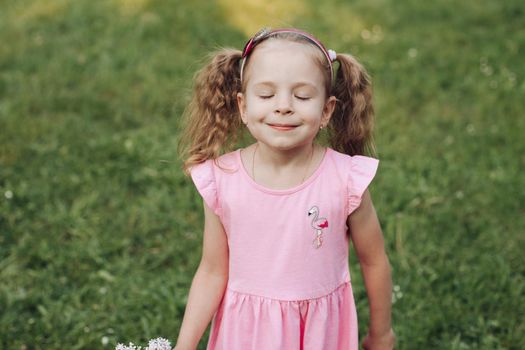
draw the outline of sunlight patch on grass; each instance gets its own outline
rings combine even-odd
[[[14,11],[13,19],[16,23],[16,21],[25,22],[38,19],[43,18],[55,17],[62,14],[65,9],[69,4],[69,1],[65,0],[58,0],[54,1],[44,0],[37,0],[27,5],[21,6]]]
[[[317,16],[320,17],[321,21],[330,25],[330,30],[328,32],[331,36],[326,40],[329,42],[334,42],[335,45],[339,46],[348,44],[355,41],[359,36],[367,41],[367,36],[373,36],[375,38],[379,35],[377,34],[381,29],[377,26],[373,27],[373,25],[366,23],[350,5],[337,3],[328,2],[316,8]]]
[[[282,27],[294,27],[303,18],[319,18],[320,22],[330,24],[330,39],[339,46],[349,44],[359,38],[374,43],[381,41],[383,37],[382,29],[379,25],[367,23],[359,16],[351,6],[345,4],[325,3],[321,6],[314,8],[306,2],[295,0],[284,2],[272,0],[267,1],[253,0],[236,1],[232,0],[219,0],[218,4],[226,14],[225,18],[233,27],[250,37],[263,27],[268,26],[273,28]],[[300,29],[308,30],[310,29],[299,26]]]
[[[134,15],[143,11],[146,6],[150,3],[150,0],[115,0],[115,2],[119,9],[121,14],[126,16],[130,16]]]
[[[247,0],[243,1],[227,0],[219,0],[218,3],[227,15],[225,18],[231,25],[248,36],[252,35],[265,26],[276,27],[291,27],[295,18],[307,15],[310,10],[306,4],[298,0],[283,1],[269,0]]]

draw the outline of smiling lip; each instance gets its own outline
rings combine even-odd
[[[292,125],[287,125],[271,124],[267,124],[271,127],[277,130],[286,131],[295,129],[298,126]]]

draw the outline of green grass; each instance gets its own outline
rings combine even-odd
[[[147,339],[162,336],[175,341],[183,315],[188,289],[201,255],[202,203],[188,178],[183,177],[176,154],[180,115],[189,98],[192,76],[208,52],[221,45],[242,48],[247,34],[232,22],[228,6],[205,1],[0,1],[0,349],[112,349],[117,342],[131,341],[144,344]],[[353,1],[332,1],[320,6],[315,1],[304,1],[304,12],[287,23],[315,32],[331,49],[355,54],[367,67],[374,81],[377,117],[376,138],[380,168],[371,190],[386,238],[396,289],[393,316],[399,349],[525,349],[525,258],[525,174],[525,108],[524,104],[525,6],[521,1]],[[367,304],[355,257],[350,259],[362,333],[366,332]],[[205,349],[206,335],[198,349]],[[247,13],[259,21],[265,17]]]

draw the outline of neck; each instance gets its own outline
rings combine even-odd
[[[260,163],[266,164],[266,166],[271,168],[296,167],[304,167],[312,158],[316,148],[314,143],[309,144],[289,150],[275,150],[262,143],[258,143],[256,146],[257,157]]]

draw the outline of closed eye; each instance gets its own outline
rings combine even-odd
[[[260,95],[259,98],[264,99],[269,99],[273,97],[275,95]]]
[[[297,94],[295,97],[300,100],[301,100],[305,101],[310,99],[310,97],[301,96],[297,96]]]

